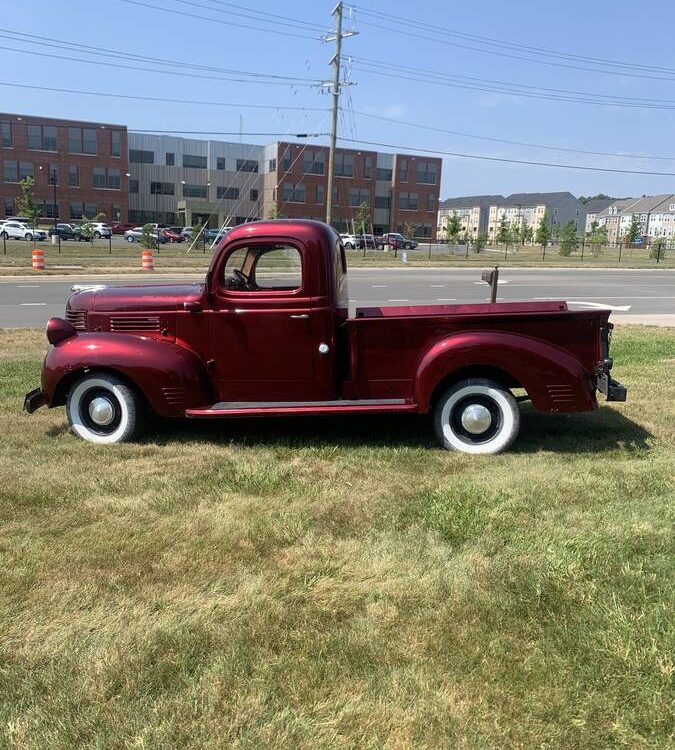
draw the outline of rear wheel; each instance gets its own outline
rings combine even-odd
[[[33,240],[33,235],[30,233],[26,233],[25,236],[25,240],[29,242],[32,242]]]
[[[495,454],[507,449],[515,439],[518,433],[520,424],[520,414],[517,402],[511,393],[495,381],[479,378],[472,378],[457,383],[444,393],[437,403],[434,414],[434,426],[438,439],[446,449],[475,454]]]
[[[94,237],[95,239],[99,239],[101,237],[101,233],[99,231],[95,231],[94,233]]]
[[[141,403],[136,393],[118,378],[108,373],[91,373],[78,380],[68,393],[66,407],[69,424],[76,435],[90,442],[104,444],[130,441],[137,430],[141,408]]]
[[[134,243],[135,240],[134,239],[132,236],[128,236],[126,239],[128,243]]]

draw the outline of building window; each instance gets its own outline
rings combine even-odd
[[[290,148],[286,147],[284,151],[282,157],[282,171],[289,171],[291,167],[291,155]]]
[[[57,151],[57,128],[54,126],[28,125],[27,128],[27,145],[28,149],[35,150]]]
[[[404,182],[408,181],[408,159],[400,159],[398,167],[398,176],[400,181]]]
[[[259,193],[257,189],[251,189],[249,195],[249,200],[254,202],[258,201],[259,195]]]
[[[272,172],[276,171],[277,165],[277,161],[275,157],[274,159],[270,159],[268,162],[268,172]]]
[[[390,209],[391,203],[391,198],[388,196],[375,196],[375,208]]]
[[[350,188],[348,195],[348,205],[351,207],[357,207],[364,203],[369,204],[370,200],[369,190],[365,189],[355,188]]]
[[[139,181],[136,179],[129,179],[128,187],[130,195],[131,194],[138,194],[139,192]]]
[[[68,183],[70,187],[79,187],[80,183],[79,176],[79,168],[73,165],[69,165],[68,172]]]
[[[182,161],[184,168],[188,168],[207,169],[207,157],[198,155],[184,154]]]
[[[335,176],[353,177],[354,173],[354,158],[353,154],[341,152],[335,154],[334,173]]]
[[[376,168],[376,179],[383,181],[392,181],[392,170],[384,168]]]
[[[70,202],[70,219],[81,219],[83,216],[83,206],[82,202]]]
[[[283,202],[305,203],[306,194],[306,190],[304,185],[300,183],[295,185],[291,183],[285,183],[283,186]]]
[[[121,132],[117,130],[113,130],[111,133],[111,156],[116,157],[120,157],[121,153]]]
[[[434,194],[428,194],[427,199],[427,211],[434,211],[435,209],[435,198]]]
[[[437,166],[436,162],[421,160],[417,162],[416,178],[418,183],[431,184],[436,184],[437,180]]]
[[[235,200],[239,198],[239,194],[240,192],[238,187],[217,187],[217,198],[220,199],[231,200]]]
[[[147,150],[129,149],[129,162],[133,163],[154,164],[154,151]]]
[[[225,170],[226,168],[226,159],[223,157],[217,157],[217,170]]]
[[[9,197],[4,197],[4,207],[5,217],[8,217],[14,215],[14,203],[13,198]]]
[[[92,218],[96,216],[98,212],[97,208],[97,204],[91,203],[84,203],[84,215],[88,218]]]
[[[4,163],[4,182],[18,182],[18,165],[17,161],[13,160],[5,160]]]
[[[364,156],[364,178],[369,179],[372,177],[372,156]]]
[[[42,216],[45,218],[58,218],[58,204],[53,203],[49,202],[43,200],[42,205]]]
[[[106,172],[105,168],[101,167],[95,167],[93,171],[92,182],[92,187],[97,188],[106,188]]]
[[[0,124],[1,141],[3,148],[11,148],[13,144],[12,133],[12,127],[11,122],[7,121],[2,121]]]
[[[59,170],[58,165],[54,164],[50,164],[49,173],[48,177],[50,185],[60,185],[59,176]]]
[[[303,174],[316,174],[323,175],[325,171],[325,154],[323,151],[315,150],[303,150]]]
[[[236,171],[240,172],[244,172],[257,173],[259,170],[259,163],[255,160],[241,159],[237,159],[236,164]]]
[[[19,162],[19,180],[25,179],[27,177],[34,177],[34,164],[30,162]]]
[[[115,189],[119,190],[121,185],[120,182],[120,170],[115,168],[108,168],[107,173],[107,189]]]
[[[113,205],[112,204],[111,217],[111,221],[120,222],[121,220],[121,210],[119,206]]]
[[[337,187],[338,186],[333,186],[332,193],[332,204],[335,206],[339,205],[339,191]]]
[[[189,184],[183,184],[183,197],[188,198],[188,197],[197,198],[207,198],[207,186],[203,185]]]
[[[175,166],[175,154],[172,152],[167,152],[165,156],[165,165],[168,166]]]
[[[150,186],[150,193],[153,195],[175,195],[175,188],[174,183],[168,182],[151,181]]]
[[[69,153],[76,154],[83,154],[94,155],[97,153],[96,146],[96,129],[71,127],[68,130],[68,147]]]
[[[325,202],[325,189],[323,185],[316,186],[316,190],[315,203],[322,206]]]
[[[401,192],[399,196],[399,208],[403,210],[418,210],[418,193]]]

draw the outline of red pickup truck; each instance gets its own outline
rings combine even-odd
[[[65,406],[73,432],[92,443],[113,443],[131,439],[141,426],[147,408],[164,417],[213,418],[339,414],[430,413],[442,446],[467,453],[496,453],[510,446],[519,431],[519,401],[529,399],[536,409],[548,412],[579,412],[597,409],[596,390],[603,391],[610,401],[625,401],[626,389],[611,378],[609,310],[570,311],[564,301],[436,305],[413,307],[351,307],[348,300],[346,259],[339,236],[327,225],[306,219],[251,222],[233,229],[219,242],[204,283],[93,288],[74,292],[67,302],[65,319],[51,318],[46,328],[51,346],[43,364],[41,387],[26,395],[24,407],[30,414],[42,405]]]

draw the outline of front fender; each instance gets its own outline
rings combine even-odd
[[[194,352],[172,342],[132,335],[116,333],[80,333],[52,347],[44,360],[42,371],[42,390],[49,406],[62,405],[65,400],[64,383],[69,383],[77,374],[88,370],[103,369],[116,372],[132,382],[143,394],[154,410],[162,416],[183,416],[186,408],[208,405],[215,401],[204,363]]]
[[[590,411],[597,408],[593,378],[580,361],[568,352],[544,341],[531,337],[493,331],[472,332],[468,331],[454,334],[433,344],[422,356],[418,365],[415,382],[415,399],[424,412],[428,410],[436,387],[448,376],[466,367],[494,367],[511,375],[527,392],[534,406],[541,411],[558,412]]]

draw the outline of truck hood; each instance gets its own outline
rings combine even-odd
[[[141,285],[131,286],[115,286],[79,291],[71,295],[67,304],[71,310],[85,310],[99,312],[137,312],[141,311],[168,312],[183,308],[184,302],[201,300],[204,292],[205,284],[201,282],[186,284]]]

